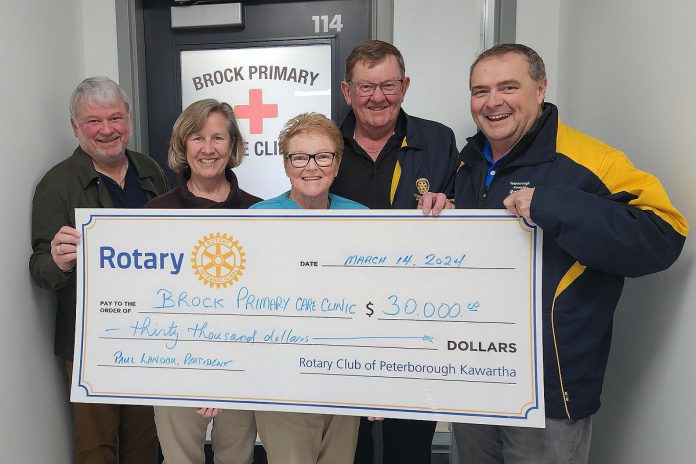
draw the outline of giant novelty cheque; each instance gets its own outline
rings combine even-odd
[[[74,372],[71,399],[77,402],[121,403],[325,413],[544,427],[540,292],[542,235],[540,229],[502,211],[452,210],[435,219],[416,211],[288,211],[258,210],[221,212],[166,210],[77,209],[75,222],[82,236],[78,249],[78,293]]]

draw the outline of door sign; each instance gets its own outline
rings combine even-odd
[[[284,172],[282,158],[277,142],[279,132],[289,119],[301,113],[312,111],[331,117],[331,46],[327,44],[264,47],[236,49],[199,50],[181,51],[181,64],[182,108],[193,102],[206,98],[214,98],[229,103],[234,109],[242,133],[246,141],[246,156],[242,164],[235,170],[241,188],[264,199],[276,196],[289,189],[289,182]]]

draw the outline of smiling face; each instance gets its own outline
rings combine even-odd
[[[290,197],[301,207],[310,207],[325,208],[328,203],[328,192],[331,185],[338,172],[340,161],[339,157],[334,157],[333,163],[326,167],[319,167],[314,159],[310,159],[306,167],[298,168],[292,166],[289,159],[285,158],[284,165],[286,173],[290,180],[291,186]],[[288,155],[296,153],[314,154],[324,152],[336,153],[336,148],[328,136],[317,132],[307,132],[294,135],[288,142]]]
[[[190,134],[186,140],[186,159],[191,171],[191,179],[195,181],[216,179],[225,180],[224,174],[229,162],[233,143],[228,130],[225,116],[218,112],[211,112],[206,119],[201,129]]]
[[[536,82],[529,74],[529,64],[524,57],[516,53],[509,53],[504,55],[487,58],[477,63],[471,75],[470,83],[471,91],[471,113],[476,124],[490,142],[494,160],[496,160],[509,152],[514,146],[533,126],[541,111],[547,83],[546,78]]]
[[[385,96],[380,88],[376,88],[372,96],[362,96],[358,95],[354,86],[345,81],[341,83],[342,91],[347,104],[353,109],[356,117],[356,124],[364,126],[369,130],[393,130],[410,81],[406,76],[395,94]],[[379,85],[384,82],[402,79],[401,69],[395,56],[387,55],[384,60],[373,65],[361,61],[355,64],[352,70],[350,78],[352,83],[370,83]]]
[[[131,132],[130,119],[126,105],[122,100],[111,102],[98,102],[82,99],[77,106],[75,119],[71,119],[71,124],[75,135],[78,139],[80,147],[97,163],[108,166],[121,162]]]

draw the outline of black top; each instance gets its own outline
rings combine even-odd
[[[112,200],[114,208],[142,208],[147,202],[149,197],[140,185],[138,174],[135,168],[129,163],[124,181],[124,187],[123,189],[112,179],[104,174],[100,174],[101,181],[106,187]]]
[[[229,194],[226,200],[220,202],[196,196],[190,192],[187,186],[187,182],[190,178],[190,168],[186,168],[177,176],[177,187],[165,194],[151,200],[144,206],[147,208],[158,208],[171,209],[175,208],[188,209],[205,209],[212,208],[235,209],[246,209],[250,206],[262,200],[261,199],[246,192],[239,188],[237,178],[231,169],[225,169],[225,175],[231,186]]]
[[[394,132],[380,152],[376,160],[372,159],[353,138],[356,124],[355,116],[353,112],[348,115],[341,125],[345,146],[339,172],[330,189],[331,193],[347,198],[367,206],[372,209],[391,209],[390,192],[399,150],[406,133],[406,114],[402,110],[398,117]]]

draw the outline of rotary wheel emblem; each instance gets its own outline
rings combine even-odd
[[[225,234],[216,233],[202,238],[194,248],[192,261],[194,272],[205,285],[218,288],[233,284],[242,274],[246,260],[242,248],[234,238]]]
[[[429,182],[427,178],[420,178],[416,180],[416,185],[418,192],[422,195],[423,195],[428,192],[429,192],[429,186],[430,188]]]

